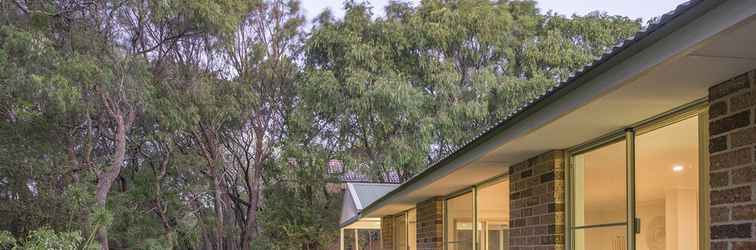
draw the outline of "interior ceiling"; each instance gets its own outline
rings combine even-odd
[[[505,141],[478,159],[437,180],[392,198],[391,202],[387,202],[371,211],[371,215],[386,215],[395,213],[411,208],[418,202],[432,197],[446,195],[507,172],[509,166],[554,149],[566,149],[646,119],[707,96],[709,87],[743,73],[756,68],[756,31],[756,19],[751,17],[673,56],[624,82],[618,87],[567,113],[562,115],[540,127],[532,127],[522,136]]]

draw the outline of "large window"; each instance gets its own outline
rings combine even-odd
[[[393,241],[393,246],[395,250],[416,250],[416,210],[412,209],[407,211],[393,217],[394,234]]]
[[[573,168],[573,179],[574,229],[575,249],[586,250],[622,250],[623,248],[614,248],[609,246],[620,245],[625,245],[626,217],[626,149],[624,140],[620,140],[587,152],[577,154],[572,158]]]
[[[394,231],[394,250],[407,250],[407,237],[407,217],[406,212],[400,215],[393,218]]]
[[[478,249],[481,250],[503,250],[508,249],[509,229],[509,181],[500,181],[487,185],[483,185],[478,189],[477,194],[478,239],[480,243]]]
[[[446,200],[446,216],[445,225],[446,227],[445,242],[447,250],[473,250],[473,235],[474,205],[473,192],[468,192],[466,193]]]
[[[700,249],[700,226],[701,182],[699,178],[702,170],[700,166],[699,119],[695,110],[675,114],[668,119],[659,119],[632,129],[610,140],[604,140],[588,148],[571,152],[570,167],[570,216],[569,221],[571,249],[580,250],[690,250]]]
[[[472,188],[469,192],[454,196],[446,200],[445,205],[445,242],[446,250],[508,250],[509,240],[509,183],[506,179],[500,178],[493,181],[482,184]]]
[[[380,229],[355,229],[342,229],[342,242],[344,250],[380,250],[381,243],[380,242]]]
[[[408,228],[407,230],[408,234],[407,238],[408,238],[407,244],[409,250],[416,250],[417,248],[417,220],[416,211],[417,210],[413,209],[407,212],[407,222]]]
[[[359,246],[358,250],[380,250],[380,229],[358,229],[358,246]]]

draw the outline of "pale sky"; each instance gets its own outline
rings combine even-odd
[[[627,16],[633,18],[641,18],[645,21],[653,17],[659,16],[673,9],[678,5],[686,1],[684,0],[538,0],[538,7],[544,12],[548,10],[552,10],[560,14],[568,15],[577,14],[582,15],[594,10],[606,11],[606,13]],[[325,9],[330,8],[337,17],[343,17],[343,10],[342,8],[344,0],[301,0],[306,15],[310,21]],[[383,7],[387,5],[390,0],[365,0],[373,6],[373,12],[379,15],[383,15]],[[413,2],[418,4],[419,0],[404,0]]]

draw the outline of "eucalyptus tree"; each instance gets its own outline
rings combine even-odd
[[[301,98],[321,122],[326,122],[349,152],[354,165],[370,166],[368,171],[376,178],[395,172],[403,179],[408,178],[430,162],[451,152],[459,146],[559,81],[566,79],[568,74],[593,60],[616,41],[628,37],[640,27],[640,21],[596,12],[585,16],[564,17],[553,13],[540,13],[534,1],[490,1],[484,0],[462,1],[426,0],[416,6],[401,2],[392,2],[386,9],[386,17],[372,16],[370,5],[345,2],[346,14],[343,20],[334,20],[325,13],[317,22],[308,41]]]
[[[230,97],[234,114],[234,118],[229,129],[224,130],[223,142],[229,159],[230,182],[228,186],[230,196],[235,208],[242,213],[237,213],[237,220],[240,225],[240,237],[241,249],[250,249],[250,241],[258,236],[258,212],[261,206],[261,193],[264,169],[274,161],[276,150],[286,135],[285,124],[293,105],[295,81],[299,73],[300,52],[304,35],[302,28],[304,20],[298,1],[284,0],[273,0],[260,3],[253,8],[235,30],[232,36],[224,38],[223,56],[229,71]]]

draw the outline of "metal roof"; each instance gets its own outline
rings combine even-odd
[[[399,184],[373,183],[346,183],[347,188],[344,193],[344,201],[342,205],[342,217],[340,223],[342,228],[343,227],[350,224],[358,220],[363,209],[399,186]]]
[[[368,206],[381,197],[396,188],[398,184],[367,183],[347,183],[348,191],[350,192],[357,209],[361,210]]]

